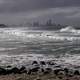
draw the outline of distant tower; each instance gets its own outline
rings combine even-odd
[[[52,21],[53,20],[49,19],[46,24],[48,26],[52,26]]]

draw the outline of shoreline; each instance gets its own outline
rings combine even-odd
[[[62,55],[58,56],[57,54],[57,56],[53,55],[37,54],[28,54],[24,55],[1,55],[0,58],[0,67],[3,66],[1,67],[5,66],[4,67],[10,66],[19,68],[23,66],[25,66],[27,69],[28,67],[31,68],[30,66],[31,66],[35,67],[35,63],[33,66],[32,63],[35,62],[36,62],[38,66],[41,66],[40,62],[43,61],[45,64],[44,68],[45,67],[51,67],[49,68],[53,67],[53,68],[57,66],[62,67],[60,68],[65,68],[65,67],[73,69],[80,69],[80,64],[79,66],[80,62],[80,55],[76,55],[78,54],[74,55],[66,54],[67,55]],[[51,65],[53,62],[55,64]],[[48,63],[52,63],[50,64]]]
[[[58,57],[60,56],[55,56],[57,57],[53,56],[53,57],[49,55],[49,56],[42,55],[40,54],[41,55],[37,54],[39,55],[33,54],[28,54],[27,56],[23,55],[19,55],[9,56],[4,55],[3,58],[1,57],[3,60],[7,61],[11,60],[15,62],[12,62],[15,64],[13,65],[12,66],[4,63],[6,66],[1,66],[0,64],[0,80],[7,80],[8,77],[8,80],[76,80],[77,77],[77,80],[80,80],[80,66],[78,65],[73,65],[77,63],[74,63],[74,64],[70,62],[67,63],[63,61],[65,60],[70,61],[66,59],[68,59],[68,58],[74,62],[75,61],[80,58],[79,57],[79,56],[77,57],[76,55],[77,59],[75,60],[74,61],[75,57],[72,56],[74,55],[68,55],[68,54],[64,56]],[[29,63],[28,61],[29,59]],[[19,60],[20,62],[18,62]],[[21,64],[19,63],[21,62]]]
[[[43,74],[36,74],[38,73],[34,74],[31,74],[31,75],[24,73],[20,74],[14,74],[4,75],[0,75],[0,80],[80,80],[80,74],[78,75],[79,74],[71,75],[66,75],[61,73],[57,75],[53,74],[55,73]]]
[[[6,69],[1,67],[0,68],[0,80],[8,80],[6,79],[11,80],[80,80],[80,71],[76,69],[71,69],[67,67],[64,68],[59,65],[55,64],[57,63],[48,62],[49,65],[51,65],[51,67],[48,66],[47,68],[45,61],[40,61],[40,63],[39,65],[37,61],[33,61],[32,64],[33,67],[31,68],[26,69],[26,68],[27,67],[23,66],[20,68],[8,66],[7,67]],[[54,66],[56,67],[53,67]],[[54,68],[51,68],[52,67]]]

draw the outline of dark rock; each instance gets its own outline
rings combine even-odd
[[[41,66],[42,65],[46,65],[45,61],[40,61]]]
[[[23,65],[20,69],[20,71],[25,70],[26,69]]]
[[[46,68],[45,71],[42,67],[41,71],[42,69],[43,74],[48,74],[52,72],[52,69],[50,68]]]
[[[54,74],[57,75],[58,75],[59,72],[64,70],[60,69],[56,69],[55,71],[54,69]]]
[[[20,73],[27,73],[27,71],[25,67],[23,65],[20,69]]]
[[[80,75],[80,72],[77,70],[75,70],[74,75]]]
[[[33,61],[32,64],[32,65],[37,64],[39,63],[37,61]]]
[[[14,67],[12,70],[13,73],[20,73],[20,70],[18,68]]]
[[[44,72],[44,69],[42,67],[41,71]]]
[[[28,72],[28,74],[30,74],[34,72],[38,72],[40,68],[41,67],[37,67],[30,69]]]
[[[47,68],[44,70],[51,72],[53,70],[51,68]]]
[[[0,75],[2,75],[6,74],[6,70],[4,68],[0,68]]]
[[[13,66],[8,65],[7,68],[11,68]]]
[[[20,70],[16,67],[12,68],[11,70],[7,70],[7,74],[15,73],[14,74],[20,73]]]
[[[12,71],[10,70],[6,70],[6,74],[12,74]]]
[[[60,65],[56,65],[53,67],[57,68],[61,68],[61,66]]]
[[[67,74],[69,71],[69,69],[68,68],[64,68],[64,70]]]
[[[64,68],[64,71],[67,76],[69,72],[69,69],[68,68]]]

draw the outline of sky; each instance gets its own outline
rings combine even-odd
[[[44,21],[51,18],[56,23],[64,24],[75,25],[79,26],[80,24],[80,0],[0,0],[0,23],[11,24],[22,24],[28,22],[26,21],[35,20],[39,20]]]

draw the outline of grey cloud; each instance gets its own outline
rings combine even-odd
[[[80,0],[0,0],[0,22],[3,23],[20,23],[27,22],[29,20],[41,20],[41,21],[51,18],[52,20],[53,18],[55,22],[60,23],[76,24],[80,24],[79,21],[80,19],[79,15],[80,17]]]
[[[61,15],[67,17],[68,16],[72,16],[73,14],[73,16],[80,13],[80,7],[70,7],[66,8],[50,8],[46,9],[33,12],[31,14],[29,13],[28,17],[31,18],[37,18],[43,16],[41,17],[46,16],[51,16],[49,15],[53,16],[57,16],[56,15],[58,16]]]
[[[71,22],[72,24],[71,19],[73,20],[72,16],[76,15],[78,16],[80,16],[76,14],[79,14],[80,12],[80,7],[68,7],[64,8],[60,7],[61,8],[50,8],[42,10],[34,11],[22,12],[14,14],[13,13],[7,14],[9,13],[4,14],[6,13],[2,14],[0,14],[0,22],[13,23],[20,23],[27,22],[29,20],[38,20],[42,21],[46,19],[50,19],[48,18],[54,19],[54,21],[56,21],[58,23],[64,23],[64,21],[67,22]],[[76,16],[73,18],[76,19]]]
[[[0,12],[13,12],[11,13],[16,12],[24,12],[32,10],[36,10],[48,8],[62,7],[76,6],[80,6],[80,0],[2,0],[4,1],[0,0],[1,2],[0,8]]]

